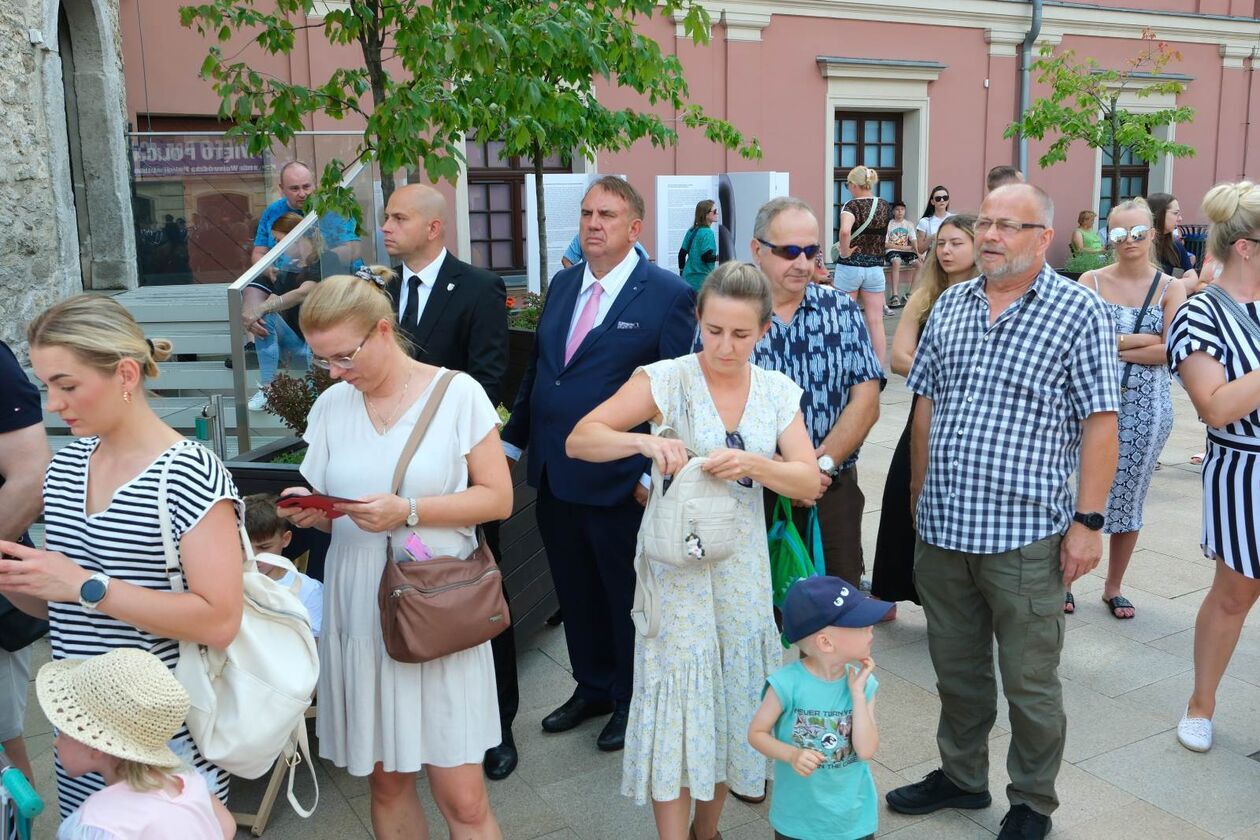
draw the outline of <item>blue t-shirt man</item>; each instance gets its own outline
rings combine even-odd
[[[354,221],[332,213],[326,213],[318,220],[318,228],[324,241],[325,248],[332,249],[350,242],[358,241]],[[258,222],[254,246],[270,250],[277,242],[272,233],[272,228],[278,219],[288,212],[303,212],[302,208],[293,208],[289,203],[287,198],[280,198],[268,205]],[[285,255],[278,260],[278,267],[287,267],[290,259]]]

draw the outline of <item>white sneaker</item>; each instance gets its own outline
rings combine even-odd
[[[1188,708],[1177,726],[1177,737],[1183,747],[1196,752],[1207,752],[1212,747],[1213,733],[1213,725],[1211,719],[1198,717],[1194,718],[1188,717]]]
[[[256,393],[249,398],[248,403],[249,410],[254,411],[264,411],[267,406],[267,399],[264,391],[260,388]]]

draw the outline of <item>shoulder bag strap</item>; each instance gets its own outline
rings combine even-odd
[[[428,401],[417,420],[412,432],[405,443],[394,472],[390,493],[399,494],[406,469],[425,435],[450,383],[457,374],[449,370],[441,374]]]
[[[184,592],[185,588],[179,557],[178,547],[175,542],[169,507],[168,481],[171,464],[179,452],[192,444],[186,441],[173,446],[160,471],[157,496],[158,517],[163,544],[167,575],[173,592]]]
[[[1161,272],[1157,268],[1145,298],[1139,310],[1134,326],[1134,334],[1141,333],[1142,325],[1147,310],[1158,286]],[[1135,363],[1130,362],[1126,364],[1121,383],[1121,389],[1126,389]],[[1097,278],[1094,274],[1095,281],[1097,285]]]
[[[851,241],[861,235],[870,224],[879,206],[880,197],[873,196],[867,217],[857,230],[851,231]]]
[[[1252,319],[1244,306],[1236,301],[1224,290],[1212,283],[1203,290],[1203,294],[1210,296],[1214,301],[1248,333],[1253,340],[1260,344],[1260,326]]]

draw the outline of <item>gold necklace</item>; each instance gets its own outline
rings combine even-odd
[[[367,399],[365,394],[365,401],[370,413],[375,415],[379,433],[384,434],[397,417],[400,411],[415,370],[413,365],[393,411],[387,422],[382,416],[369,399]]]

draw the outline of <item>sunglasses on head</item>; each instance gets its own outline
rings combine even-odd
[[[942,195],[933,195],[931,200],[935,202],[940,201],[949,201],[950,196],[948,194]]]
[[[1119,244],[1127,240],[1131,242],[1140,242],[1145,240],[1150,229],[1148,225],[1136,225],[1129,229],[1121,227],[1114,227],[1109,230],[1108,235],[1108,240],[1114,244]]]
[[[727,433],[725,441],[728,448],[741,450],[745,450],[745,444],[741,434],[737,431]],[[750,488],[754,485],[751,477],[745,477],[737,480],[738,484],[743,487]]]
[[[758,237],[757,241],[770,250],[772,254],[786,260],[795,260],[803,253],[808,260],[813,260],[820,251],[822,246],[818,244],[814,244],[806,246],[788,245],[776,245]]]

